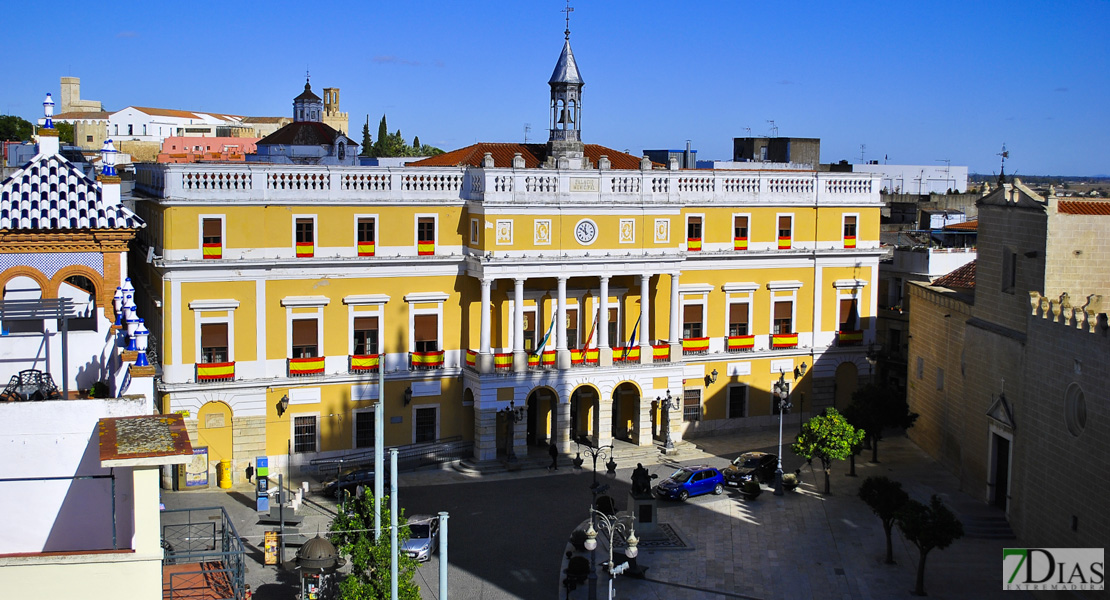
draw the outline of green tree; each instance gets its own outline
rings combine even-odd
[[[849,421],[865,430],[871,444],[872,454],[872,462],[878,463],[878,443],[882,438],[883,430],[889,428],[907,429],[913,426],[919,415],[910,411],[905,396],[892,386],[870,383],[855,391],[852,396],[852,404],[845,414],[850,416]]]
[[[377,135],[377,141],[374,143],[372,156],[379,157],[390,156],[386,153],[387,149],[389,133],[388,132],[386,116],[383,114],[379,124]]]
[[[914,595],[925,596],[924,579],[924,572],[927,554],[935,548],[944,549],[954,541],[962,537],[964,532],[962,524],[954,514],[943,504],[938,496],[932,495],[929,506],[910,499],[896,514],[897,524],[907,539],[919,549],[919,557]]]
[[[72,145],[74,144],[74,124],[63,122],[56,122],[55,126],[59,133],[59,137],[60,143]]]
[[[0,116],[0,141],[29,141],[33,133],[33,128],[31,123],[17,116],[11,115]]]
[[[419,136],[415,136],[413,141],[412,143],[412,147],[415,151],[415,149],[419,149],[421,146],[419,138]]]
[[[360,155],[365,156],[372,156],[372,147],[373,143],[369,128],[369,119],[367,115],[362,131],[362,138]]]
[[[892,528],[897,514],[910,498],[900,483],[883,476],[873,476],[864,480],[859,490],[859,496],[882,521],[886,539],[886,564],[895,564],[892,548]]]
[[[859,444],[865,434],[864,430],[858,429],[851,425],[835,408],[829,407],[824,414],[814,416],[804,424],[801,432],[791,447],[792,451],[811,462],[815,458],[820,459],[825,474],[825,494],[830,494],[830,478],[831,464],[833,460],[844,460],[850,456],[853,446]]]
[[[344,600],[384,600],[390,597],[391,557],[390,543],[388,497],[384,497],[380,503],[382,528],[380,540],[374,541],[374,498],[368,493],[359,498],[349,498],[340,509],[329,527],[329,538],[341,555],[348,555],[351,565],[351,573],[339,583],[340,598]],[[402,600],[420,600],[420,592],[413,580],[417,562],[403,553],[398,553],[398,597]],[[402,514],[398,516],[398,546],[409,539],[410,531]]]

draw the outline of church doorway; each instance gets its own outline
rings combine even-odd
[[[991,447],[993,471],[993,486],[991,490],[991,504],[1005,511],[1008,509],[1010,465],[1010,439],[995,432],[991,434]]]

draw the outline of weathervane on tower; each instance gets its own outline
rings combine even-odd
[[[569,23],[570,13],[574,11],[574,8],[569,5],[569,0],[567,0],[567,7],[559,12],[563,12],[567,15],[565,16],[566,22],[565,39],[569,41],[570,30],[569,29]]]

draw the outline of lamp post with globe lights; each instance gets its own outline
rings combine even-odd
[[[624,572],[629,566],[628,561],[616,566],[614,559],[614,550],[616,533],[628,533],[625,556],[630,559],[634,559],[638,554],[637,545],[639,541],[635,534],[633,520],[626,523],[622,522],[618,516],[610,516],[591,507],[591,524],[586,533],[587,538],[584,544],[585,548],[593,554],[597,547],[597,538],[599,531],[595,528],[594,522],[603,529],[601,533],[608,532],[608,543],[609,559],[606,566],[610,575],[608,593],[609,600],[613,600],[614,596],[613,580],[615,576]],[[589,576],[591,581],[590,592],[590,600],[596,600],[596,561],[592,561],[592,568]]]
[[[515,454],[514,444],[515,432],[515,424],[521,421],[525,418],[526,407],[515,407],[515,400],[511,400],[509,406],[498,411],[498,413],[504,415],[506,422],[506,457],[509,462],[514,462],[518,459]]]
[[[779,437],[778,454],[777,458],[778,462],[774,483],[774,495],[780,496],[784,495],[782,483],[783,472],[782,465],[782,435],[784,414],[793,406],[789,401],[789,386],[785,381],[784,376],[784,372],[780,370],[780,377],[778,381],[774,383],[772,395],[776,403],[780,418]]]
[[[670,411],[678,407],[679,403],[679,399],[673,396],[668,388],[665,398],[661,397],[657,397],[658,406],[661,413],[661,425],[663,430],[664,440],[664,450],[667,451],[675,449],[671,436],[670,423]]]

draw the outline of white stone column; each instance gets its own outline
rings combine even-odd
[[[556,361],[558,369],[568,369],[571,365],[570,352],[567,347],[566,316],[566,289],[567,277],[560,276],[557,280],[557,306],[555,326],[557,341],[556,347],[557,353]]]
[[[671,273],[670,328],[669,338],[670,342],[670,358],[671,362],[676,362],[680,360],[682,356],[681,329],[682,309],[679,290],[680,286],[680,272]]]
[[[491,352],[490,344],[491,334],[491,299],[490,299],[492,280],[483,278],[481,283],[480,343],[478,361],[478,365],[480,373],[487,373],[491,371],[493,362]]]
[[[652,351],[649,334],[650,326],[650,315],[649,294],[650,274],[645,274],[640,276],[640,297],[641,295],[639,326],[640,364],[651,364],[653,361]]]
[[[557,417],[552,419],[555,429],[555,438],[558,449],[563,453],[570,453],[572,449],[572,441],[570,438],[570,406],[569,399],[565,399],[560,397],[557,401]]]
[[[599,279],[600,286],[599,293],[599,303],[597,323],[598,331],[599,366],[612,366],[612,350],[610,345],[608,325],[609,276],[601,276]]]
[[[513,323],[514,327],[513,346],[513,368],[515,372],[523,372],[527,370],[527,354],[524,348],[524,296],[523,292],[525,280],[524,278],[516,278],[514,281],[514,306]]]

